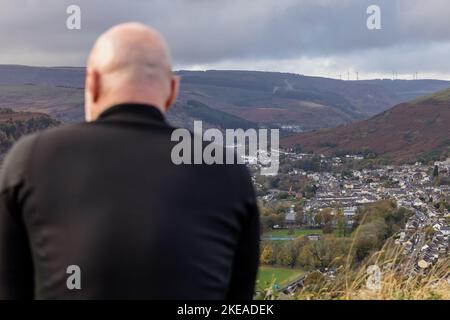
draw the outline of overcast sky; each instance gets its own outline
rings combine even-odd
[[[309,75],[316,75],[347,79],[347,70],[353,80],[358,72],[360,78],[391,77],[393,72],[397,72],[399,78],[412,79],[414,72],[419,72],[419,78],[433,78],[450,79],[450,1],[446,0],[77,0],[0,0],[0,63],[46,66],[84,66],[87,54],[96,37],[110,26],[125,21],[139,21],[154,26],[166,37],[172,49],[176,69],[204,70],[209,69],[235,69],[291,72]],[[76,3],[81,9],[81,30],[70,30],[66,29],[67,7]],[[381,30],[369,30],[366,25],[367,16],[366,9],[371,3],[381,7]]]

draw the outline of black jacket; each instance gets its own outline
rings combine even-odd
[[[25,137],[14,146],[5,159],[0,178],[0,299],[23,298],[54,299],[252,299],[258,262],[259,231],[257,206],[248,172],[243,165],[174,165],[170,157],[172,147],[178,142],[171,142],[172,127],[166,123],[162,114],[155,107],[133,104],[123,104],[107,109],[96,122],[62,126]],[[66,269],[72,265],[79,266],[81,273],[81,289],[68,289],[67,279],[73,274]]]

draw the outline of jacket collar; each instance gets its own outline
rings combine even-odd
[[[101,113],[96,121],[111,121],[109,120],[118,121],[145,122],[155,122],[165,124],[166,122],[164,116],[160,110],[154,106],[145,104],[133,103],[123,103],[125,104],[120,104],[110,107]]]

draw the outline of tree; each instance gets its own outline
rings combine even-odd
[[[321,212],[317,212],[315,216],[314,215],[314,220],[315,224],[318,224],[316,225],[321,226],[323,221],[323,214]]]
[[[312,256],[308,247],[308,245],[306,245],[301,248],[296,260],[297,265],[305,269],[314,269],[314,264],[312,258]]]
[[[361,261],[368,257],[370,253],[381,248],[388,235],[388,227],[382,218],[378,218],[375,220],[364,224],[360,226],[356,232],[355,241],[354,246],[355,248],[356,260]]]
[[[296,215],[295,220],[296,224],[300,225],[304,223],[305,217],[304,211],[302,206],[301,205],[297,205],[296,208]]]
[[[342,237],[343,235],[345,238],[346,234],[346,220],[343,211],[340,209],[337,214],[336,217],[337,222],[336,225],[337,234]]]
[[[269,265],[273,264],[275,262],[274,259],[274,254],[272,246],[266,245],[263,249],[262,251],[260,260],[262,264]]]
[[[318,268],[322,270],[329,267],[332,261],[332,253],[330,249],[329,242],[325,240],[321,240],[317,241],[311,241],[308,249],[311,255],[311,259],[314,267]]]
[[[331,213],[332,210],[330,209],[324,209],[322,212],[322,224],[323,222],[322,230],[324,234],[331,234],[333,231],[333,220],[334,218],[332,214]]]
[[[325,221],[325,222],[322,228],[323,233],[326,234],[331,234],[333,231],[332,220],[330,219],[326,220]]]
[[[426,238],[429,239],[432,237],[435,232],[434,228],[430,225],[426,227],[424,231],[425,233]]]
[[[287,242],[286,242],[282,249],[280,253],[280,261],[282,265],[291,267],[291,268],[295,267],[297,258],[299,254],[300,250],[300,247],[298,242],[293,241],[289,241]]]
[[[433,174],[433,178],[437,178],[439,175],[439,170],[437,165],[434,166]]]

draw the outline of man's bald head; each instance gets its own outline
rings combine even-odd
[[[99,114],[109,107],[121,103],[136,103],[151,104],[163,111],[167,110],[176,98],[178,87],[178,79],[172,75],[172,64],[169,50],[166,42],[158,32],[142,24],[136,23],[125,23],[113,27],[100,36],[96,42],[88,58],[86,85],[86,119],[90,121],[95,120]]]

